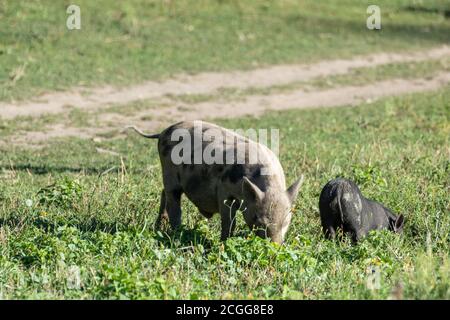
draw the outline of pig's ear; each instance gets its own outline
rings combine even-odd
[[[243,194],[245,199],[249,201],[253,201],[258,202],[262,201],[264,194],[259,188],[246,177],[243,177],[242,186]]]
[[[300,188],[303,183],[304,179],[304,178],[303,174],[295,183],[288,188],[286,192],[291,203],[292,205],[295,200],[298,194]]]
[[[403,214],[400,214],[397,218],[395,222],[394,228],[395,232],[401,231],[403,227],[404,223],[404,218]]]

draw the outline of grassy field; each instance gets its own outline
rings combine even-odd
[[[244,224],[242,217],[238,218],[237,236],[224,243],[219,241],[219,219],[205,220],[188,201],[183,202],[184,229],[176,233],[153,230],[158,208],[161,178],[155,143],[135,136],[102,141],[75,139],[58,140],[39,150],[18,145],[2,146],[0,159],[0,298],[168,298],[276,298],[298,299],[339,298],[383,299],[402,296],[407,299],[450,298],[449,135],[450,91],[448,87],[440,91],[386,99],[357,107],[270,113],[259,119],[248,118],[217,121],[228,128],[280,128],[281,140],[280,157],[290,184],[299,174],[305,174],[306,181],[296,204],[294,217],[284,247],[253,237]],[[400,236],[387,232],[374,233],[357,246],[327,241],[322,237],[318,212],[318,198],[322,185],[335,176],[349,177],[359,183],[365,195],[381,202],[406,217],[404,234]],[[377,267],[380,273],[380,289],[370,291],[367,286],[368,272]],[[122,157],[98,153],[96,147],[117,151]]]
[[[150,120],[153,108],[163,106],[159,100],[140,100],[85,110],[74,108],[65,113],[0,120],[0,299],[35,298],[78,299],[213,299],[263,298],[280,299],[450,299],[450,89],[448,85],[439,91],[407,95],[333,109],[296,110],[267,114],[259,118],[215,119],[217,123],[229,128],[278,128],[281,134],[280,159],[290,184],[303,173],[306,179],[294,209],[295,214],[284,245],[280,246],[254,236],[238,214],[237,236],[221,243],[219,215],[208,221],[187,200],[183,202],[183,228],[176,232],[154,229],[162,183],[156,143],[131,134],[125,138],[113,124],[94,139],[68,138],[47,139],[40,146],[26,141],[11,143],[18,135],[49,130],[56,125],[79,128],[98,128],[108,122],[100,117],[113,113],[131,118],[143,111]],[[66,30],[66,1],[0,1],[0,101],[28,99],[47,91],[64,90],[75,86],[126,85],[167,78],[176,73],[246,69],[281,63],[302,63],[389,51],[402,52],[421,50],[450,43],[450,0],[378,0],[382,15],[382,31],[366,30],[366,9],[370,1],[339,0],[321,1],[162,0],[100,1],[80,0],[82,30]],[[322,185],[338,175],[357,181],[366,196],[377,200],[406,217],[404,234],[377,231],[357,245],[324,240],[320,227],[318,200]],[[224,88],[204,94],[174,94],[167,97],[171,104],[222,100],[231,102],[255,95],[268,95],[299,90],[315,90],[372,84],[394,78],[425,79],[450,70],[449,56],[417,62],[396,62],[373,67],[352,68],[348,73],[266,87]],[[367,285],[374,269],[379,277],[379,288],[373,290]]]
[[[179,72],[196,72],[208,70],[219,70],[246,69],[269,64],[306,62],[386,51],[406,51],[440,45],[449,42],[450,19],[446,18],[450,5],[450,0],[409,1],[405,0],[377,0],[382,12],[382,31],[369,32],[366,28],[367,8],[371,1],[340,0],[320,1],[309,0],[299,1],[286,0],[278,1],[259,0],[251,1],[225,0],[164,0],[98,1],[80,0],[76,2],[81,7],[81,30],[69,31],[66,27],[68,1],[51,0],[33,1],[14,1],[0,0],[0,100],[22,99],[31,97],[50,90],[60,90],[75,86],[110,84],[127,85],[149,79],[163,78]]]
[[[209,94],[188,94],[168,95],[164,97],[171,99],[171,103],[161,102],[156,99],[144,99],[125,104],[111,104],[104,108],[91,110],[81,110],[74,108],[67,112],[60,114],[47,114],[39,117],[23,116],[7,120],[0,119],[0,136],[6,139],[24,131],[45,131],[52,126],[63,122],[65,126],[70,126],[78,128],[97,127],[102,125],[100,118],[106,114],[116,114],[131,117],[140,112],[147,112],[144,117],[151,118],[151,109],[180,102],[188,104],[194,104],[203,102],[220,100],[229,102],[245,100],[250,95],[267,95],[281,93],[288,93],[298,89],[309,90],[320,90],[350,85],[355,86],[367,85],[390,79],[413,79],[428,78],[434,76],[440,72],[450,71],[450,57],[445,57],[438,59],[433,59],[420,62],[413,62],[391,63],[376,67],[366,67],[354,68],[346,74],[314,78],[308,81],[290,83],[283,85],[276,85],[263,88],[252,87],[248,88],[223,88]],[[122,129],[110,125],[109,137],[116,135]]]

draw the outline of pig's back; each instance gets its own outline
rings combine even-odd
[[[361,223],[361,212],[364,200],[356,184],[349,180],[343,178],[340,178],[329,181],[324,187],[319,198],[319,208],[322,215],[331,215],[339,219],[341,224],[352,226],[359,226]]]
[[[174,178],[181,187],[186,196],[199,208],[206,212],[217,212],[218,208],[220,190],[226,189],[237,196],[242,190],[242,180],[244,175],[257,185],[261,190],[265,191],[269,185],[275,184],[286,190],[284,172],[278,159],[270,149],[263,145],[253,141],[232,131],[207,122],[199,121],[184,121],[169,127],[161,133],[158,143],[158,147],[163,166],[163,171]],[[190,162],[174,164],[171,160],[172,150],[181,141],[172,141],[172,136],[178,130],[178,135],[187,133],[190,137]],[[222,163],[206,163],[203,157],[204,151],[213,150],[222,157]],[[257,163],[249,164],[248,153],[249,148],[253,148],[258,151]],[[213,132],[220,133],[223,139],[219,141],[204,139],[205,134]],[[239,157],[234,151],[238,145],[245,146],[245,153]],[[234,154],[231,162],[227,161],[227,154]],[[268,169],[273,175],[269,176],[264,174],[264,169]],[[195,154],[200,155],[200,159],[195,159]],[[194,141],[201,141],[201,143],[194,143]]]
[[[253,181],[256,183],[260,182],[263,184],[268,182],[277,184],[285,190],[286,186],[284,172],[277,156],[266,146],[241,135],[231,130],[203,121],[183,121],[169,127],[161,133],[159,141],[160,156],[167,157],[171,154],[173,148],[179,141],[171,141],[171,137],[174,131],[178,129],[186,130],[191,137],[191,162],[194,163],[194,153],[203,155],[205,148],[214,148],[216,153],[220,153],[223,165],[217,164],[212,164],[214,173],[228,168],[237,164],[246,167],[262,168],[260,181]],[[207,131],[220,133],[223,138],[223,141],[207,141],[204,136]],[[257,152],[257,157],[253,159],[249,152]],[[202,141],[201,145],[194,145],[194,140]],[[232,162],[227,161],[227,155],[232,155]],[[263,179],[265,175],[271,175],[270,179]],[[245,153],[237,152],[238,148],[245,151]],[[204,162],[203,156],[200,160],[202,165]],[[201,129],[194,129],[200,125]],[[259,186],[264,189],[263,185]]]

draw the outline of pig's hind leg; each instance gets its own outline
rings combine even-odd
[[[334,212],[329,209],[330,208],[325,207],[321,207],[321,212],[320,210],[321,216],[321,220],[322,230],[324,235],[326,239],[331,240],[335,239],[336,237],[337,229],[339,225],[339,222],[336,217]]]
[[[336,230],[334,226],[329,226],[331,225],[324,227],[323,225],[323,232],[326,238],[330,240],[331,240],[335,239],[336,235]]]
[[[173,189],[169,192],[166,188],[165,192],[166,202],[166,208],[168,215],[170,224],[173,229],[177,229],[181,224],[181,197],[182,193],[181,189]]]
[[[173,170],[163,168],[163,180],[164,190],[161,199],[160,217],[168,216],[170,225],[171,225],[172,229],[177,229],[181,224],[182,219],[181,218],[181,197],[183,190],[179,180],[178,176],[174,174]],[[163,208],[163,202],[165,199],[165,205]]]
[[[166,208],[166,201],[165,190],[163,189],[161,193],[160,202],[159,212],[158,217],[156,221],[155,226],[157,228],[161,228],[164,223],[168,222],[169,218],[168,212]]]

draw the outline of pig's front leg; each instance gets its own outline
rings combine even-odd
[[[235,199],[228,199],[219,204],[221,219],[221,240],[224,241],[229,237],[233,235],[236,223],[235,221],[236,216],[236,212],[239,207],[239,202]]]

